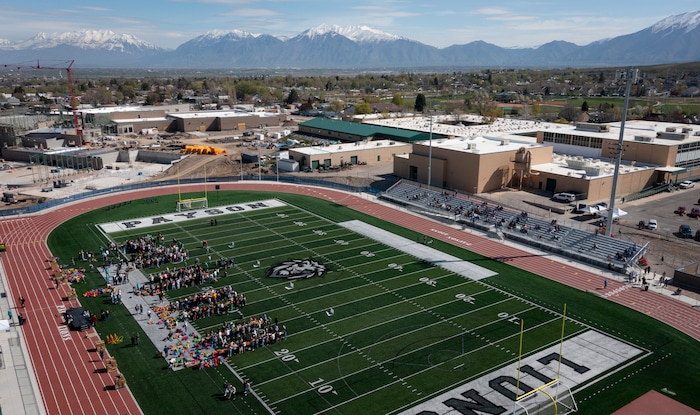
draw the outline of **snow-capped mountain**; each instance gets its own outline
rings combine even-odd
[[[81,31],[58,33],[47,33],[41,32],[31,39],[10,44],[4,47],[13,50],[36,49],[48,49],[60,46],[72,46],[84,49],[102,49],[112,51],[120,51],[124,52],[131,49],[152,50],[157,50],[161,49],[154,45],[129,34],[117,34],[108,30],[83,30]]]
[[[200,43],[205,42],[212,42],[226,40],[230,41],[234,41],[258,37],[261,34],[255,34],[248,32],[240,30],[223,31],[219,30],[212,30],[214,31],[209,31],[188,41],[187,43],[192,42],[196,42]]]
[[[108,30],[82,30],[73,32],[55,33],[39,33],[31,39],[17,42],[0,43],[0,57],[3,61],[12,62],[17,62],[37,60],[61,60],[72,59],[82,66],[97,66],[120,67],[141,66],[154,56],[164,53],[164,49],[129,34],[118,34]]]
[[[652,33],[657,33],[669,31],[682,31],[689,32],[697,28],[700,24],[700,11],[695,12],[691,12],[665,18],[655,24],[649,28]]]
[[[562,41],[553,41],[534,48],[506,48],[480,41],[454,45],[441,49],[366,26],[319,25],[291,37],[246,32],[241,30],[210,31],[183,43],[176,50],[167,51],[130,35],[114,33],[110,31],[85,31],[51,34],[41,33],[31,39],[20,42],[0,40],[0,62],[54,59],[61,60],[74,59],[78,65],[86,67],[146,67],[250,69],[255,68],[292,68],[303,69],[346,68],[385,68],[458,67],[475,68],[498,67],[579,67],[645,65],[694,61],[700,60],[700,11],[668,17],[647,28],[632,34],[596,41],[584,46]]]
[[[362,43],[366,43],[386,41],[393,41],[402,39],[407,40],[405,38],[363,25],[342,27],[337,25],[327,25],[323,24],[302,32],[299,36],[311,38],[330,34],[343,36],[355,42]]]
[[[567,56],[572,65],[582,61],[591,66],[610,66],[649,65],[663,63],[687,62],[700,60],[700,11],[696,11],[668,17],[649,27],[634,33],[592,43],[582,47]]]

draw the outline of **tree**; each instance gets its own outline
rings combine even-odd
[[[559,117],[566,120],[570,122],[572,121],[576,121],[580,115],[581,111],[573,105],[571,104],[566,104],[559,114]]]
[[[494,122],[499,118],[503,117],[503,110],[494,103],[493,102],[489,102],[479,106],[479,113],[483,118],[483,123],[490,124]]]
[[[252,81],[241,81],[237,83],[235,88],[237,97],[243,100],[247,98],[255,95],[259,93],[260,88],[257,84]]]
[[[403,107],[404,103],[403,101],[403,97],[399,93],[395,93],[397,94],[394,94],[391,102],[399,107]]]
[[[355,113],[359,115],[362,114],[369,114],[372,112],[370,104],[366,102],[358,103],[355,107]]]
[[[290,105],[301,100],[298,92],[295,88],[292,88],[289,93],[285,101],[286,103]]]
[[[338,113],[342,111],[344,107],[344,105],[343,101],[339,100],[332,100],[329,104],[329,109],[333,112]]]
[[[424,94],[420,93],[416,96],[414,107],[414,109],[418,112],[422,112],[425,110],[426,104],[426,99]]]
[[[104,87],[89,90],[82,94],[81,99],[81,103],[90,104],[96,106],[106,105],[114,102],[114,98],[112,94],[109,90]]]
[[[589,110],[589,106],[587,102],[588,101],[583,101],[581,108],[581,111],[586,112]]]

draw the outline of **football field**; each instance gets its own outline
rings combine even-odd
[[[266,316],[285,328],[286,339],[229,357],[227,367],[240,379],[249,381],[260,404],[272,413],[297,414],[330,413],[464,413],[504,413],[518,408],[515,397],[560,378],[558,388],[547,393],[564,396],[568,388],[575,390],[610,371],[619,370],[647,353],[643,348],[598,331],[578,321],[563,316],[564,309],[549,309],[490,285],[487,280],[497,272],[435,249],[427,236],[409,239],[358,221],[334,222],[287,202],[271,199],[247,203],[98,224],[104,236],[117,243],[162,233],[164,245],[174,240],[184,244],[189,254],[188,261],[197,261],[214,270],[222,259],[233,259],[236,265],[206,284],[167,291],[170,302],[204,291],[229,286],[246,296],[246,305],[237,313],[209,316],[192,322],[199,334],[219,331],[225,323]],[[550,403],[545,393],[530,396],[530,407]],[[142,270],[147,274],[177,265],[164,264]]]

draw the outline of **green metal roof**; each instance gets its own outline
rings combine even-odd
[[[429,139],[429,134],[424,132],[361,123],[357,123],[338,120],[325,118],[313,118],[298,125],[310,128],[315,128],[334,131],[342,133],[365,137],[371,137],[377,139],[385,139],[406,142],[410,142]],[[434,139],[445,138],[440,134],[433,134]]]

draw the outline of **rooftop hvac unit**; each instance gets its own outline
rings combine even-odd
[[[502,140],[501,141],[501,146],[506,146],[510,144],[510,140],[506,139]]]
[[[674,127],[668,127],[664,130],[667,132],[675,132],[676,130],[676,128]]]

